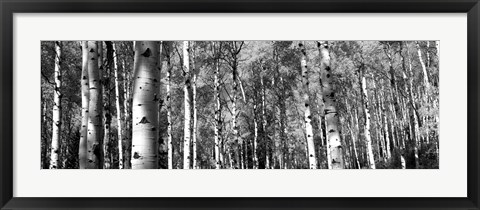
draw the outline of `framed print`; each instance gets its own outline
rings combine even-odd
[[[42,1],[2,1],[1,76],[1,209],[65,209],[74,208],[97,209],[209,209],[213,208],[232,209],[331,209],[380,208],[413,209],[478,209],[478,70],[478,1],[356,1],[348,0],[335,2],[274,0],[244,1],[121,1]]]

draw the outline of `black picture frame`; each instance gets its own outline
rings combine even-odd
[[[479,20],[480,6],[478,0],[351,0],[232,0],[228,1],[216,0],[100,0],[0,0],[1,18],[1,35],[0,107],[0,205],[1,209],[163,209],[350,209],[479,209],[479,136],[480,95],[479,42]],[[257,13],[261,12],[270,13],[381,13],[467,13],[468,53],[468,179],[467,197],[463,198],[302,198],[275,198],[271,197],[257,198],[97,198],[19,198],[13,197],[13,120],[13,74],[13,13],[155,13],[157,12],[166,13]]]

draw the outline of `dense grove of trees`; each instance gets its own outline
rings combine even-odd
[[[41,168],[60,169],[78,168],[83,169],[286,169],[377,169],[386,168],[411,169],[439,168],[439,43],[435,41],[134,41],[43,41],[41,45],[42,98],[41,103]]]

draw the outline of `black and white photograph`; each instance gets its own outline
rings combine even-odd
[[[40,169],[439,169],[440,156],[439,131],[439,58],[440,40],[330,40],[326,41],[308,40],[171,40],[167,41],[79,40],[41,41],[41,160]]]

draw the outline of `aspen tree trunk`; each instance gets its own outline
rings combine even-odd
[[[319,101],[321,100],[317,100],[317,108],[318,112],[317,116],[318,118],[318,125],[320,141],[320,145],[318,150],[318,154],[320,157],[322,153],[322,149],[325,145],[323,135],[323,128],[322,117],[320,113],[324,112],[322,111],[324,110],[319,108]],[[322,167],[321,163],[317,163],[319,164],[319,168],[322,168],[323,166]],[[321,107],[323,108],[323,106]]]
[[[303,41],[299,45],[301,53],[301,60],[302,82],[303,89],[305,92],[303,97],[305,105],[304,119],[307,142],[308,151],[309,169],[317,169],[317,164],[316,160],[315,147],[313,137],[313,131],[311,123],[311,119],[312,119],[310,111],[309,88],[309,78],[308,73],[307,58],[306,51]]]
[[[224,168],[225,166],[226,160],[226,156],[224,155],[226,150],[225,147],[224,141],[224,137],[223,137],[221,132],[224,128],[221,123],[220,125],[219,132],[219,142],[220,146],[219,150],[220,168]]]
[[[352,121],[354,120],[354,126],[357,134],[356,137],[357,138],[359,139],[360,133],[360,129],[359,124],[360,124],[359,122],[358,111],[355,107],[353,114],[354,114],[354,118],[353,117]],[[362,148],[359,148],[360,152],[362,152]],[[367,156],[367,161],[370,161]]]
[[[413,89],[413,78],[410,78],[412,74],[412,70],[410,57],[409,52],[407,47],[406,54],[407,52],[408,62],[409,65],[408,70],[405,66],[405,63],[404,58],[402,63],[404,72],[403,73],[404,80],[406,81],[405,89],[408,95],[409,99],[407,99],[411,102],[405,102],[405,106],[407,106],[407,103],[410,103],[412,109],[410,109],[406,108],[408,113],[409,110],[410,111],[414,114],[408,114],[410,118],[413,118],[413,123],[414,125],[412,127],[411,119],[408,119],[409,136],[414,142],[414,151],[416,167],[417,169],[418,163],[418,157],[417,153],[418,149],[417,148],[419,140],[418,139],[418,134],[419,130],[418,125],[418,120],[415,113],[416,106],[417,105],[413,102],[415,97],[414,97],[412,89]],[[408,73],[409,74],[408,79],[406,73]],[[402,57],[403,58],[403,54]]]
[[[416,45],[418,57],[422,67],[423,77],[424,84],[427,90],[429,90],[429,86],[428,75],[425,63],[422,58],[422,55],[420,46],[418,41],[415,42]]]
[[[369,162],[369,168],[371,169],[375,169],[375,162],[372,147],[370,129],[370,106],[367,89],[366,79],[364,66],[362,66],[360,71],[362,71],[361,81],[363,105],[365,117],[365,123],[364,132],[367,149],[367,155]]]
[[[190,152],[191,122],[191,115],[190,110],[191,112],[190,88],[191,90],[190,73],[189,69],[190,67],[190,45],[189,41],[183,41],[183,60],[184,82],[184,110],[185,114],[184,118],[184,140],[183,169],[190,169]]]
[[[245,167],[243,168],[248,169],[249,165],[248,156],[248,140],[247,138],[243,144],[244,144],[244,157]]]
[[[339,121],[335,101],[335,92],[333,84],[332,74],[330,64],[329,46],[327,41],[321,41],[317,43],[320,50],[321,60],[321,66],[323,86],[322,92],[325,103],[325,116],[327,124],[327,138],[330,144],[332,167],[334,169],[343,169],[344,165],[343,148],[341,142],[339,128]]]
[[[383,123],[385,138],[386,156],[387,159],[390,159],[391,155],[390,140],[388,126],[387,114],[385,106],[384,98],[385,96],[381,93],[380,99],[381,98],[380,104],[381,102],[381,107],[383,114]]]
[[[398,88],[397,88],[395,72],[393,64],[394,59],[386,50],[385,52],[388,58],[389,67],[390,79],[390,84],[391,88],[389,92],[390,92],[392,98],[393,104],[393,110],[390,105],[386,105],[393,116],[391,120],[391,138],[395,148],[396,131],[398,131],[398,129],[399,125],[394,125],[398,122],[397,118],[397,114],[400,110],[398,99],[396,93],[398,93]],[[391,150],[390,146],[389,148],[389,143],[387,143],[387,147],[390,152]],[[385,125],[389,124],[385,121]],[[385,116],[386,114],[388,112],[385,112]],[[390,45],[387,46],[390,48]]]
[[[162,108],[164,101],[161,97],[159,97],[158,104],[158,108],[157,117],[158,121],[157,121],[159,140],[159,153],[161,153],[162,158],[164,158],[163,154],[167,153],[167,162],[168,160],[168,146],[164,139],[163,140],[163,135],[161,132],[162,129],[160,129],[162,125],[160,118],[161,119]],[[163,57],[164,51],[163,53],[164,47],[164,41],[160,41],[159,44],[159,52],[158,69],[157,67],[159,77],[158,80],[159,81],[158,88],[158,94],[160,95],[162,91],[161,92],[162,86],[160,76],[162,71],[163,65]],[[167,164],[167,169],[168,167],[168,162]],[[158,168],[163,168],[163,166],[161,167]],[[160,156],[159,159],[160,161]]]
[[[287,149],[288,139],[286,133],[287,133],[286,120],[287,122],[286,109],[286,104],[284,95],[284,91],[282,91],[282,99],[280,103],[280,136],[281,134],[280,139],[281,137],[280,143],[281,153],[280,157],[276,157],[282,159],[284,162],[286,159],[286,155],[288,148]],[[280,164],[280,167],[282,167],[282,164]]]
[[[415,113],[416,108],[416,104],[414,103],[413,86],[413,78],[411,78],[413,75],[412,70],[412,66],[408,48],[406,48],[406,54],[408,58],[408,62],[409,66],[407,70],[405,63],[404,55],[401,53],[403,72],[403,77],[406,82],[405,87],[405,91],[407,92],[410,102],[411,106],[413,110],[407,108],[407,101],[405,101],[405,108],[407,111],[412,111],[412,115],[410,115],[410,118],[413,116],[413,127],[410,119],[407,119],[408,123],[409,133],[410,138],[413,138],[414,144],[414,154],[415,158],[416,168],[418,168],[418,148],[417,150],[419,139],[419,135],[418,137],[419,130],[418,125],[418,121],[417,117]],[[407,79],[407,72],[410,75]],[[401,45],[402,49],[400,50],[403,50],[403,45]]]
[[[383,129],[383,120],[382,115],[380,95],[377,91],[376,84],[375,80],[372,81],[373,89],[375,90],[374,93],[376,101],[376,117],[377,127],[376,125],[377,134],[378,138],[377,138],[380,145],[381,150],[379,150],[379,157],[381,157],[385,163],[386,159],[386,152]],[[382,139],[383,137],[383,141]]]
[[[258,169],[258,156],[257,152],[258,146],[258,131],[257,112],[257,96],[255,93],[254,98],[253,105],[254,119],[253,117],[254,123],[254,132],[253,151],[253,167],[254,169]]]
[[[384,144],[385,144],[384,140],[382,139],[384,138],[383,133],[382,121],[380,108],[377,108],[375,116],[376,116],[376,120],[377,124],[376,129],[376,133],[379,155],[379,159],[381,158],[384,162],[386,161],[385,148]],[[378,99],[377,100],[378,102]]]
[[[88,45],[89,47],[88,64],[89,84],[90,88],[89,93],[90,98],[89,105],[89,111],[87,143],[87,159],[88,157],[87,166],[88,169],[98,169],[103,167],[101,160],[101,154],[102,146],[100,141],[101,137],[101,133],[102,123],[101,119],[102,117],[102,99],[100,79],[100,71],[98,68],[98,42],[93,41],[89,41]]]
[[[111,101],[110,81],[113,63],[113,47],[112,42],[108,41],[104,43],[106,43],[107,51],[107,67],[105,70],[103,80],[104,98],[104,102],[103,106],[104,110],[103,115],[104,113],[104,135],[103,142],[104,160],[104,164],[103,169],[110,169],[112,164],[111,163],[112,159],[110,158],[111,154],[110,150],[111,144],[111,122],[112,118],[111,113],[111,104],[110,99]]]
[[[49,168],[49,164],[50,164],[48,156],[49,152],[49,142],[47,135],[47,126],[43,126],[47,124],[47,101],[46,103],[45,98],[42,93],[41,95],[42,111],[42,122],[41,127],[42,137],[42,141],[45,146],[45,149],[42,149],[41,169],[44,169]],[[86,145],[85,148],[86,150]]]
[[[413,94],[413,79],[412,64],[407,48],[407,54],[409,66],[408,70],[409,76],[409,88],[408,92],[410,99],[410,103],[412,107],[412,112],[411,116],[413,116],[414,138],[414,152],[415,164],[415,168],[419,169],[419,157],[418,153],[419,135],[419,128],[418,121],[419,123],[416,113],[415,114],[416,110],[415,98]]]
[[[131,139],[132,135],[131,130],[132,132],[131,110],[131,101],[130,86],[131,82],[130,81],[130,77],[127,71],[125,63],[125,60],[123,60],[122,65],[123,69],[124,87],[124,99],[125,115],[124,113],[125,121],[125,145],[128,145],[125,147],[124,162],[124,168],[127,169],[131,169],[131,147],[132,143]]]
[[[195,69],[195,63],[194,65],[195,59],[195,54],[193,42],[192,41],[191,52],[191,57],[190,55],[191,63],[190,61],[192,76],[193,74],[192,83],[193,89],[192,94],[193,122],[193,126],[192,131],[193,129],[192,139],[193,155],[192,153],[193,164],[193,168],[195,169],[199,168],[197,166],[197,146],[196,144],[197,140],[196,135],[197,137],[197,116],[196,97],[197,93],[196,92],[197,69]]]
[[[428,78],[428,73],[424,62],[422,58],[421,48],[418,41],[415,42],[416,45],[418,57],[422,67],[423,77],[424,79],[425,91],[423,95],[423,103],[425,107],[428,102],[429,104],[428,97],[430,89],[430,86]],[[426,122],[427,121],[426,117],[423,117],[423,120],[422,127],[425,126],[426,130],[426,135],[425,137],[426,143],[429,143],[429,131],[428,126]],[[428,47],[426,52],[427,54],[427,65],[428,67],[429,60]],[[429,43],[428,40],[427,43]]]
[[[286,147],[287,141],[286,132],[287,134],[287,129],[285,125],[286,119],[286,106],[285,87],[283,77],[281,72],[280,71],[280,66],[279,64],[281,61],[280,57],[276,48],[275,47],[273,52],[274,56],[274,60],[275,64],[276,72],[279,78],[279,83],[280,91],[278,104],[279,104],[279,125],[280,131],[279,133],[280,137],[280,141],[278,146],[277,143],[278,142],[274,140],[275,145],[276,149],[280,148],[280,155],[279,155],[274,158],[281,159],[285,159]]]
[[[330,147],[331,149],[330,139],[328,137],[329,133],[328,135],[328,127],[326,119],[325,120],[325,124],[324,128],[326,132],[326,149],[327,163],[327,167],[328,169],[332,169],[332,159],[331,152]]]
[[[405,60],[403,52],[403,47],[404,43],[403,42],[400,46],[400,55],[403,72],[402,73],[403,79],[405,83],[404,82],[404,86],[405,92],[409,95],[410,95],[409,88],[409,80],[406,75],[407,69],[405,64]],[[407,116],[408,110],[407,106],[407,102],[405,102],[409,99],[405,99],[403,100],[402,101],[403,109],[402,113],[403,115],[404,127],[408,127],[409,129],[409,135],[412,136],[411,121]],[[406,169],[406,161],[405,159],[406,147],[404,138],[406,138],[406,133],[402,139],[401,154],[401,161],[402,169]]]
[[[232,123],[233,133],[235,144],[236,149],[234,151],[235,153],[239,153],[238,148],[239,150],[239,143],[238,134],[237,121],[236,123],[237,117],[236,103],[237,101],[237,91],[238,87],[237,80],[237,75],[236,66],[234,66],[233,69],[233,91],[232,96],[233,94],[232,103]],[[239,160],[238,155],[234,154],[236,159],[235,167],[238,168],[240,163],[239,164]]]
[[[402,110],[401,109],[402,123],[401,125],[402,129],[400,133],[400,147],[402,151],[402,158],[404,158],[403,155],[405,154],[403,154],[405,147],[406,132],[405,129],[408,125],[407,121],[409,121],[406,112],[408,112],[408,108],[407,110],[405,99],[406,101],[407,99],[402,97],[400,101]],[[406,83],[407,79],[407,78],[404,71],[402,73],[403,78]],[[409,94],[406,88],[406,84],[404,85],[405,93]],[[403,64],[403,61],[402,62]]]
[[[88,120],[89,100],[88,65],[88,57],[89,49],[87,41],[82,41],[82,67],[81,84],[82,106],[82,122],[80,131],[79,154],[79,168],[84,170],[87,166],[87,132]]]
[[[215,108],[214,106],[215,112],[214,134],[215,152],[215,163],[216,169],[221,169],[221,164],[222,160],[220,156],[220,136],[219,138],[220,132],[220,94],[219,73],[219,55],[220,47],[217,51],[216,46],[216,42],[214,41],[213,40],[212,45],[214,56],[214,62],[215,67],[214,78],[214,88]]]
[[[245,166],[243,156],[244,156],[243,147],[244,142],[241,142],[243,143],[239,145],[240,156],[239,158],[241,163],[241,167],[239,168],[243,169],[245,168]]]
[[[232,48],[230,49],[230,53],[232,57],[232,61],[230,65],[232,69],[233,90],[231,102],[232,102],[232,124],[234,140],[234,150],[235,166],[236,168],[240,168],[240,156],[241,150],[239,138],[240,138],[238,129],[237,120],[237,96],[238,84],[239,82],[237,69],[238,67],[238,59],[237,57],[240,52],[244,43],[245,42],[241,42],[241,46],[240,44],[239,48],[234,40],[232,43]]]
[[[407,123],[405,122],[406,120],[410,121],[410,120],[406,118],[405,113],[406,112],[402,111],[403,123],[401,124],[402,128],[401,134],[400,137],[400,146],[399,144],[400,150],[400,155],[401,169],[406,169],[406,165],[405,152],[406,154],[405,147],[405,140],[403,139],[406,139],[405,128]],[[404,72],[402,72],[403,74],[404,81],[406,81],[406,76]],[[403,108],[405,102],[402,99],[401,103]],[[408,94],[408,91],[405,92]],[[403,60],[402,58],[402,62],[403,64]]]
[[[132,169],[154,169],[158,168],[158,148],[157,144],[158,136],[158,132],[157,128],[158,122],[158,107],[157,103],[160,98],[158,94],[159,75],[158,69],[159,43],[150,41],[135,41],[134,73],[133,99],[132,116],[133,129],[132,138]]]
[[[358,156],[358,152],[357,152],[355,140],[356,138],[353,131],[353,126],[354,125],[351,125],[349,131],[350,129],[350,133],[352,140],[353,147],[354,153],[355,158],[358,169],[361,169],[361,167]],[[352,117],[352,124],[353,124],[353,115]],[[353,110],[356,112],[356,109]]]
[[[123,112],[121,109],[120,91],[119,80],[119,75],[117,62],[117,49],[115,44],[113,41],[113,54],[114,52],[113,58],[113,62],[115,78],[115,91],[116,103],[117,122],[118,126],[117,130],[118,140],[118,145],[119,169],[123,169],[123,143],[122,145],[123,139],[122,132],[124,128],[124,122],[122,114]]]
[[[171,97],[171,79],[172,71],[171,73],[172,68],[170,54],[170,43],[169,45],[165,45],[163,46],[168,46],[165,53],[167,57],[167,85],[166,90],[167,94],[166,98],[167,112],[167,140],[168,150],[167,154],[168,158],[168,169],[173,169],[173,148],[172,137],[172,133],[171,104],[172,106]]]
[[[277,139],[276,134],[277,136],[277,128],[275,110],[277,110],[276,106],[276,102],[273,100],[272,99],[271,106],[271,110],[273,111],[272,120],[271,118],[272,124],[272,128],[273,132],[271,140],[267,141],[269,142],[269,149],[267,154],[268,154],[268,163],[269,168],[273,169],[274,162],[273,164],[274,159],[273,156],[274,156],[273,151],[275,151],[275,140]],[[276,87],[276,83],[275,82],[276,78],[274,77],[273,76],[271,86],[274,87]]]
[[[318,125],[320,141],[320,145],[321,147],[324,146],[323,130],[322,121],[323,121],[322,118],[323,118],[321,114],[323,111],[323,105],[321,109],[319,105],[321,103],[320,101],[322,100],[317,100],[317,104],[316,107],[317,105],[318,115]]]
[[[266,71],[266,67],[262,67],[263,71],[261,73],[261,90],[262,110],[262,135],[263,141],[265,145],[265,169],[268,169],[270,165],[269,162],[268,152],[269,148],[267,132],[266,127],[267,123],[266,116],[266,90],[264,82]]]
[[[62,95],[61,91],[62,85],[61,57],[62,45],[59,41],[55,41],[55,60],[54,79],[55,83],[54,88],[54,101],[52,115],[53,124],[52,127],[52,133],[50,165],[49,168],[52,169],[57,169],[60,167],[59,162],[60,142],[61,130],[62,108],[61,103],[62,99]]]
[[[392,145],[393,143],[392,147],[393,149],[396,148],[397,144],[396,139],[397,139],[395,127],[395,122],[397,122],[396,111],[394,109],[392,104],[391,103],[387,105],[390,113],[392,113],[392,117],[390,117],[390,129],[392,133],[391,132]],[[392,95],[392,100],[394,100],[393,96]],[[393,95],[393,92],[390,93]]]

